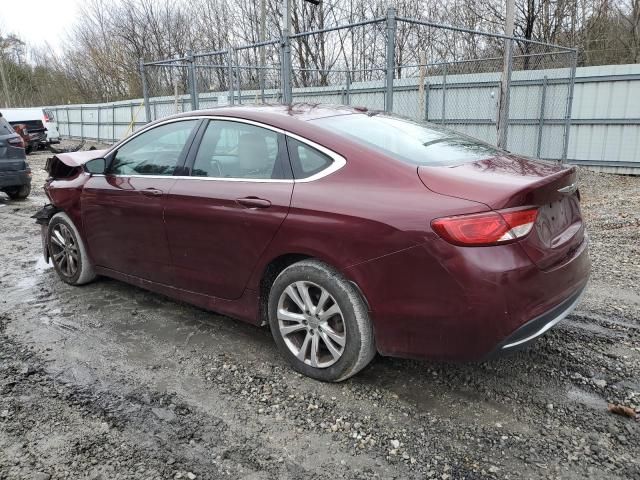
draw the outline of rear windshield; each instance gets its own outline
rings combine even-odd
[[[12,134],[15,132],[14,131],[10,124],[8,123],[4,117],[0,117],[0,135],[5,135]]]
[[[381,114],[352,114],[321,118],[313,121],[332,131],[380,151],[404,162],[421,166],[455,165],[495,156],[499,152],[496,148],[477,140],[431,124],[417,122],[393,115]]]

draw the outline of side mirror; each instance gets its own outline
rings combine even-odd
[[[106,160],[103,158],[97,158],[87,162],[84,166],[86,171],[91,175],[96,174],[104,174],[106,169]]]

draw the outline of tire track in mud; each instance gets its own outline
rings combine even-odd
[[[627,286],[639,261],[630,243],[630,228],[615,229],[615,239],[626,246],[621,249],[606,246],[613,236],[606,233],[612,201],[584,205],[595,222],[597,270],[580,309],[529,349],[516,355],[484,364],[451,364],[380,358],[351,381],[329,386],[301,377],[288,369],[275,351],[267,330],[251,327],[108,279],[75,289],[57,281],[53,271],[41,264],[39,231],[30,216],[45,200],[39,193],[27,202],[0,201],[0,310],[3,316],[0,344],[0,478],[36,478],[38,471],[56,478],[135,478],[186,478],[189,471],[199,478],[432,478],[445,479],[518,478],[640,478],[640,465],[633,446],[640,443],[640,424],[606,412],[606,401],[640,405],[638,332],[640,304]],[[585,174],[586,198],[603,180],[607,186],[618,179]],[[618,263],[621,272],[609,282],[607,266]],[[621,208],[634,209],[633,204],[620,202]],[[638,188],[626,179],[621,184]]]

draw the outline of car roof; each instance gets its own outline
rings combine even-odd
[[[306,122],[320,118],[342,115],[346,115],[366,112],[367,108],[341,105],[302,103],[295,103],[290,105],[274,104],[264,104],[229,106],[187,112],[167,118],[181,118],[205,115],[234,117],[264,123],[285,129],[295,129],[296,123],[299,127],[301,121]],[[167,121],[166,117],[160,121]]]

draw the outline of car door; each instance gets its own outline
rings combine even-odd
[[[200,120],[192,119],[165,123],[147,130],[124,143],[107,157],[107,168],[105,174],[92,176],[84,186],[81,199],[84,232],[90,255],[95,265],[156,282],[170,284],[171,280],[170,256],[163,221],[163,209],[167,194],[176,180],[175,174],[182,168],[188,149],[192,142]]]
[[[288,213],[293,189],[293,182],[283,133],[244,120],[210,120],[201,131],[197,150],[193,148],[187,165],[190,175],[179,179],[171,188],[165,205],[165,221],[176,286],[187,290],[227,299],[235,299],[240,297],[258,260],[273,238]]]

